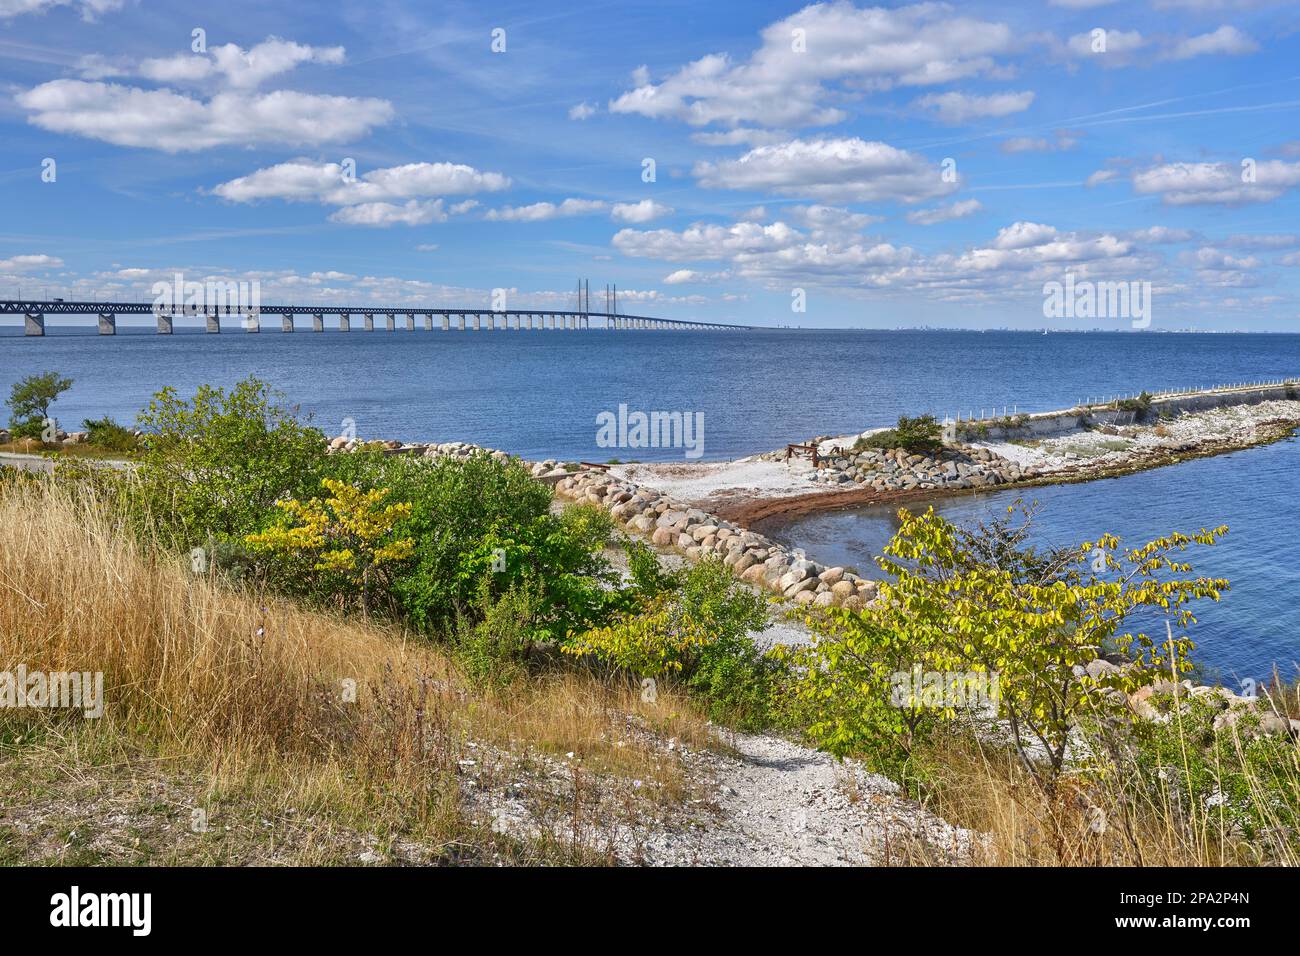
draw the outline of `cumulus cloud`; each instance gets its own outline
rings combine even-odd
[[[949,205],[914,211],[907,214],[907,220],[912,223],[920,225],[931,225],[966,217],[974,214],[983,207],[977,199],[969,199],[955,202]]]
[[[1197,237],[1193,230],[1175,229],[1163,226],[1153,226],[1131,232],[1127,235],[1136,241],[1154,244],[1166,244],[1190,241]]]
[[[1255,163],[1253,168],[1226,163],[1167,163],[1136,172],[1132,178],[1134,190],[1140,194],[1159,195],[1166,205],[1222,204],[1231,205],[1270,201],[1277,198],[1300,183],[1300,162],[1292,163],[1276,160]]]
[[[967,298],[1034,288],[1068,270],[1085,277],[1112,274],[1151,274],[1156,261],[1141,255],[1133,242],[1111,234],[1064,233],[1044,223],[1017,222],[1000,230],[992,241],[957,254],[921,255],[911,248],[846,234],[815,239],[781,221],[767,225],[744,222],[726,226],[697,223],[683,230],[621,230],[614,238],[614,246],[625,255],[675,262],[720,261],[726,264],[723,272],[702,271],[688,265],[669,274],[672,284],[700,281],[702,277],[722,274],[779,288],[795,281],[840,288],[865,288],[930,295],[940,298]]]
[[[1225,25],[1212,32],[1197,36],[1180,38],[1166,53],[1167,58],[1174,60],[1181,60],[1203,55],[1241,55],[1254,52],[1259,49],[1258,44],[1235,27]]]
[[[24,254],[5,259],[0,259],[0,272],[15,273],[61,267],[65,264],[61,258],[44,254]]]
[[[584,101],[570,108],[568,112],[568,117],[572,120],[582,121],[587,119],[594,115],[598,112],[597,107]]]
[[[434,222],[444,222],[448,219],[443,200],[422,201],[413,199],[401,204],[386,202],[365,202],[340,209],[329,216],[330,221],[346,224],[376,227],[388,227],[397,224],[411,226],[428,224]]]
[[[540,202],[529,205],[514,207],[508,206],[488,211],[485,218],[496,221],[527,222],[534,222],[606,212],[610,205],[602,201],[568,198],[557,204],[550,202]]]
[[[269,37],[264,41],[247,50],[233,43],[211,47],[205,53],[185,53],[163,58],[146,59],[140,63],[136,75],[161,83],[191,83],[217,78],[237,90],[255,88],[271,77],[290,71],[304,63],[339,64],[345,60],[344,47],[315,47],[275,37]]]
[[[946,195],[958,188],[957,182],[947,182],[939,169],[918,155],[878,142],[867,142],[857,138],[794,140],[780,145],[758,147],[735,160],[697,163],[692,173],[706,188],[761,190],[828,201],[851,202],[884,201],[914,203]]]
[[[724,272],[707,273],[686,269],[681,269],[673,272],[664,278],[663,282],[668,285],[685,284],[699,284],[723,281],[730,278],[730,273]]]
[[[1104,30],[1104,49],[1098,49],[1098,39],[1092,30],[1070,36],[1064,45],[1069,54],[1080,59],[1087,59],[1104,66],[1128,66],[1147,61],[1153,58],[1172,61],[1185,60],[1205,55],[1242,55],[1257,51],[1259,47],[1255,41],[1235,27],[1224,25],[1213,31],[1195,36],[1177,35],[1147,37],[1136,31]]]
[[[109,83],[62,79],[45,83],[15,96],[17,104],[30,112],[30,123],[52,132],[82,136],[124,146],[156,149],[173,153],[230,145],[311,145],[354,140],[394,118],[393,108],[386,100],[277,91],[263,94],[224,92],[205,100],[167,90],[149,90]]]
[[[999,117],[1026,110],[1034,100],[1035,94],[1031,91],[998,93],[984,96],[952,92],[924,96],[915,101],[914,105],[919,108],[933,111],[943,123],[958,124],[989,117]]]
[[[261,169],[218,185],[211,192],[233,202],[250,202],[266,199],[319,203],[329,205],[345,205],[426,197],[460,195],[500,190],[510,186],[510,178],[498,173],[480,171],[468,165],[447,163],[414,163],[371,170],[354,179],[348,179],[340,163],[314,163],[304,160],[296,160]]]
[[[611,209],[611,216],[615,221],[627,223],[643,223],[672,214],[673,208],[646,198],[636,203],[622,203],[614,204]]]
[[[699,127],[710,125],[796,128],[840,122],[847,113],[826,101],[860,93],[864,89],[886,89],[896,86],[929,86],[997,72],[996,56],[1013,51],[1016,37],[1007,25],[960,15],[944,4],[924,3],[892,9],[858,9],[846,0],[813,4],[763,29],[760,48],[745,62],[735,62],[725,54],[711,54],[689,63],[655,84],[644,67],[634,73],[634,87],[608,103],[611,112],[640,114],[652,118],[677,120]],[[801,36],[804,48],[791,41]]]
[[[182,152],[228,145],[311,145],[354,140],[394,117],[392,105],[383,99],[303,93],[287,90],[256,93],[261,83],[307,62],[334,64],[344,61],[343,47],[320,48],[272,37],[248,50],[231,43],[215,47],[203,54],[183,54],[131,64],[97,55],[84,56],[78,63],[83,79],[57,79],[16,94],[16,104],[28,111],[30,123],[50,131],[101,140],[115,145]],[[162,84],[209,84],[217,87],[210,97],[167,88],[151,89],[102,80],[122,76],[137,76]]]

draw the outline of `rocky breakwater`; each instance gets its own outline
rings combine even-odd
[[[876,584],[844,568],[824,566],[789,551],[764,536],[677,501],[670,496],[597,471],[582,471],[562,478],[555,484],[556,493],[572,501],[592,503],[605,509],[626,528],[648,537],[657,546],[674,548],[690,560],[720,559],[740,580],[801,604],[859,609],[875,597]]]
[[[1004,458],[984,447],[954,445],[932,453],[913,452],[902,448],[879,449],[871,448],[828,456],[820,467],[809,474],[809,480],[817,484],[833,486],[864,485],[881,492],[939,489],[970,489],[997,486],[1040,476],[1039,469]]]

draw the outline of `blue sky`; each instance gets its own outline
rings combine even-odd
[[[148,300],[151,283],[173,275],[258,279],[264,301],[488,306],[491,289],[507,288],[509,307],[565,307],[579,275],[591,279],[593,307],[603,308],[603,284],[617,282],[624,312],[768,325],[1128,328],[1124,319],[1043,319],[1044,283],[1064,279],[1152,283],[1152,327],[1300,331],[1300,4],[1217,0],[886,5],[745,3],[189,4],[123,0],[0,0],[0,292]]]

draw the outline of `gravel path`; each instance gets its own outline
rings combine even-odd
[[[882,865],[922,859],[932,863],[960,863],[971,859],[971,832],[952,827],[901,795],[898,785],[883,777],[777,737],[740,734],[724,738],[736,755],[693,754],[717,787],[712,806],[690,826],[645,836],[636,861],[653,865],[812,866]]]

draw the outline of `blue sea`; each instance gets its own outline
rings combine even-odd
[[[114,337],[99,337],[93,328],[49,327],[45,338],[25,338],[13,324],[0,328],[0,395],[24,375],[55,369],[76,382],[53,409],[65,428],[107,413],[126,423],[166,384],[187,395],[200,383],[228,385],[250,374],[272,383],[327,433],[338,434],[350,418],[361,437],[470,441],[536,458],[670,460],[684,457],[681,449],[610,449],[597,446],[597,416],[626,405],[630,411],[703,413],[705,460],[739,457],[822,434],[841,434],[892,423],[901,414],[1050,410],[1094,397],[1300,375],[1300,335],[757,330],[750,332],[603,331],[371,332],[281,333],[275,325],[254,336],[233,322],[218,336],[178,325],[173,337],[123,325]],[[1294,440],[1122,478],[1032,491],[1043,510],[1037,522],[1044,543],[1082,540],[1110,530],[1131,544],[1171,531],[1227,524],[1232,529],[1223,543],[1195,555],[1196,570],[1234,581],[1221,605],[1206,608],[1193,632],[1200,662],[1226,679],[1264,676],[1274,663],[1291,675],[1300,657],[1300,537],[1297,533],[1300,449]],[[857,565],[863,572],[892,530],[891,514],[869,509],[812,516],[777,530],[777,535],[822,561]],[[1016,494],[1003,492],[942,502],[943,513],[965,521],[1004,507]]]

